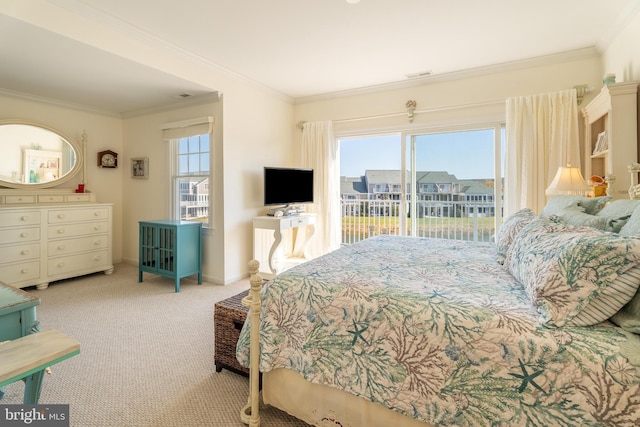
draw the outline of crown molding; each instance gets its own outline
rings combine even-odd
[[[116,112],[100,109],[85,105],[74,103],[27,93],[19,92],[6,89],[0,87],[0,95],[33,102],[41,103],[80,111],[90,113],[117,118],[121,118],[121,114]]]
[[[293,100],[295,105],[346,97],[369,94],[421,86],[476,77],[503,72],[515,71],[529,68],[545,66],[589,58],[600,57],[598,50],[593,46],[574,50],[520,60],[447,73],[437,74],[422,77],[353,89],[303,97],[298,97]]]
[[[212,93],[195,96],[185,99],[178,100],[171,103],[167,103],[156,106],[125,112],[120,114],[121,119],[125,119],[172,110],[179,108],[199,105],[218,102],[222,95],[218,92],[212,92]]]

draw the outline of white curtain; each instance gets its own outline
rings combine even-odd
[[[339,195],[339,175],[340,171],[337,141],[334,136],[331,122],[317,122],[303,124],[302,145],[302,163],[303,167],[314,169],[314,203],[308,207],[307,212],[317,213],[315,234],[307,246],[307,252],[310,257],[314,258],[338,248],[340,244],[341,223]]]
[[[505,175],[504,206],[505,217],[525,207],[539,213],[546,203],[545,191],[560,166],[566,166],[568,162],[577,167],[581,167],[578,128],[578,112],[576,90],[572,89],[553,93],[510,98],[506,99],[506,127],[507,137]]]

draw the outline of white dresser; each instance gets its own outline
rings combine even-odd
[[[0,281],[20,288],[36,285],[38,289],[45,289],[50,282],[91,273],[103,271],[107,274],[113,273],[112,254],[112,204],[59,204],[12,207],[5,205],[0,208]]]

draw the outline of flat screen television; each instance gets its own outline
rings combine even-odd
[[[291,168],[264,167],[264,205],[267,206],[313,203],[314,199],[313,186],[313,169]]]

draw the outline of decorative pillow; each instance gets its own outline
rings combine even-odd
[[[636,334],[640,334],[640,289],[628,304],[627,304],[618,312],[610,318],[611,321],[626,330]]]
[[[611,231],[616,232],[620,232],[622,227],[626,224],[632,214],[639,205],[640,207],[640,200],[632,200],[622,199],[618,200],[615,200],[608,204],[595,215],[608,218],[610,222]]]
[[[529,297],[540,313],[540,322],[548,326],[559,327],[567,325],[580,326],[593,325],[608,319],[632,299],[640,285],[640,239],[622,237],[590,228],[570,226],[545,219],[536,219],[523,227],[509,248],[505,264],[509,270],[523,285]]]
[[[610,227],[608,218],[584,213],[584,208],[577,206],[570,206],[560,210],[555,216],[557,216],[561,222],[568,225],[594,228],[600,230],[609,230]]]
[[[621,236],[636,237],[640,237],[640,208],[636,208],[633,212],[628,220],[621,229],[619,233]]]
[[[558,213],[562,209],[572,206],[578,206],[583,208],[585,214],[595,215],[611,198],[611,196],[606,196],[591,198],[580,196],[573,196],[564,195],[560,196],[554,196],[549,199],[546,205],[541,212],[540,216],[544,218]]]
[[[532,210],[528,208],[524,208],[507,217],[498,232],[496,237],[497,255],[497,262],[500,264],[504,264],[506,253],[518,232],[527,224],[533,220],[536,216]]]

